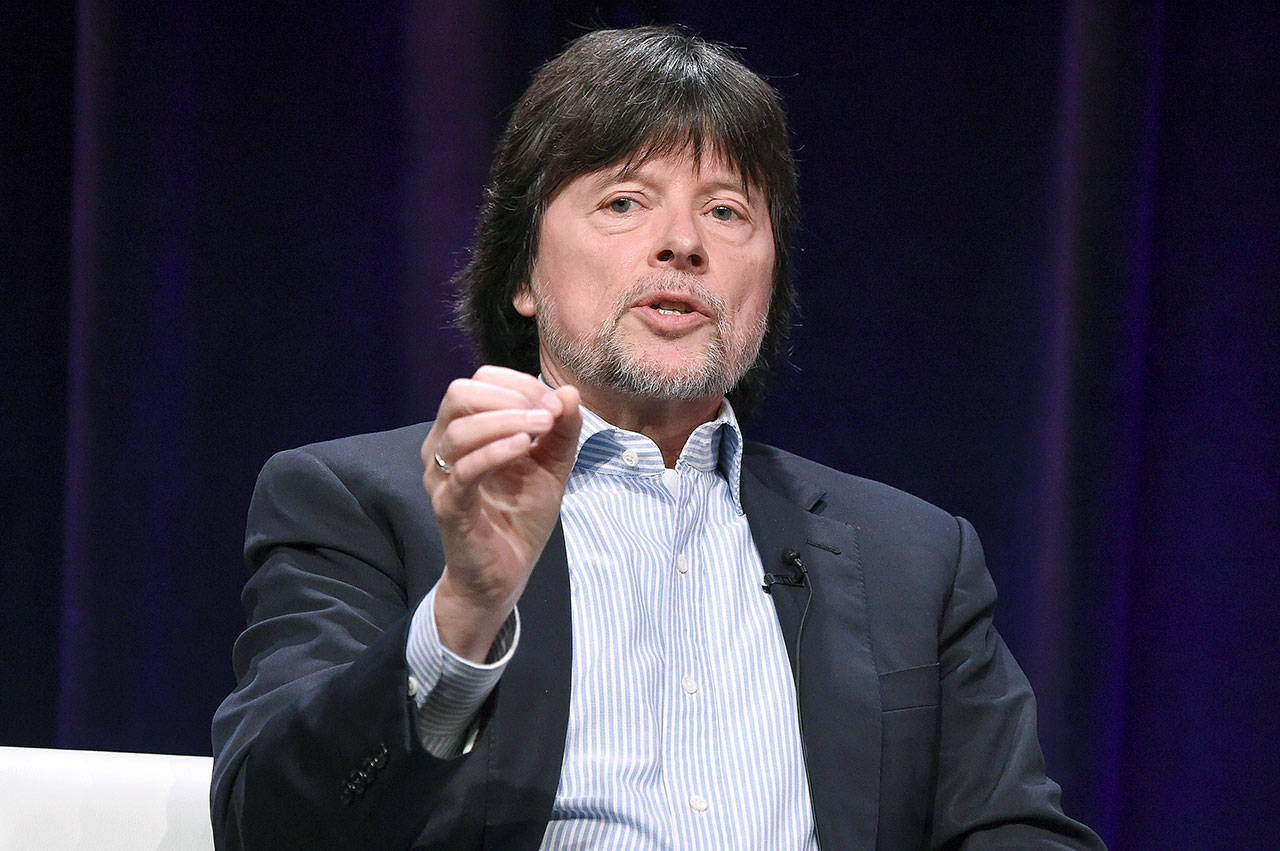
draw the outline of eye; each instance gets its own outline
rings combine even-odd
[[[717,205],[710,210],[710,215],[714,218],[721,221],[729,221],[736,217],[737,213],[732,207],[725,205]]]
[[[609,202],[608,207],[611,212],[622,214],[630,212],[634,207],[635,203],[633,199],[626,197],[618,197]]]

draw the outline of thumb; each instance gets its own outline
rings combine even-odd
[[[551,429],[539,437],[533,452],[545,464],[556,470],[562,477],[567,476],[575,457],[582,424],[579,390],[571,385],[564,385],[557,388],[554,392],[562,407],[561,413],[556,416]]]

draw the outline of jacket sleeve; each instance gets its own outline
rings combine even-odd
[[[937,848],[990,849],[1102,849],[1104,844],[1091,830],[1065,816],[1060,805],[1060,787],[1047,777],[1037,736],[1035,702],[1029,683],[991,622],[997,592],[987,570],[978,537],[967,521],[959,520],[959,547],[954,580],[941,625],[939,653],[941,702],[939,762],[932,845]]]
[[[353,486],[326,461],[305,449],[275,455],[260,474],[248,517],[245,552],[252,574],[242,595],[248,626],[236,642],[233,659],[238,685],[213,718],[214,767],[210,809],[218,848],[409,847],[425,830],[443,843],[468,844],[467,831],[479,829],[465,796],[450,792],[452,779],[478,757],[477,753],[446,760],[429,755],[412,734],[405,647],[411,608],[400,541],[376,506],[377,497]]]

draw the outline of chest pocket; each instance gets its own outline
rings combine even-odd
[[[881,714],[880,831],[877,848],[919,848],[928,846],[928,834],[936,791],[936,772],[939,736],[939,668],[936,663],[888,672],[879,675]]]
[[[882,713],[924,707],[936,707],[939,700],[938,664],[934,663],[880,674],[879,683]]]

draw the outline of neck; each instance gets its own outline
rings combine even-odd
[[[668,468],[673,467],[692,432],[700,425],[716,418],[723,396],[690,400],[674,400],[635,396],[586,385],[578,385],[583,405],[613,426],[645,435],[657,445]],[[554,387],[564,383],[544,371],[544,380]]]

